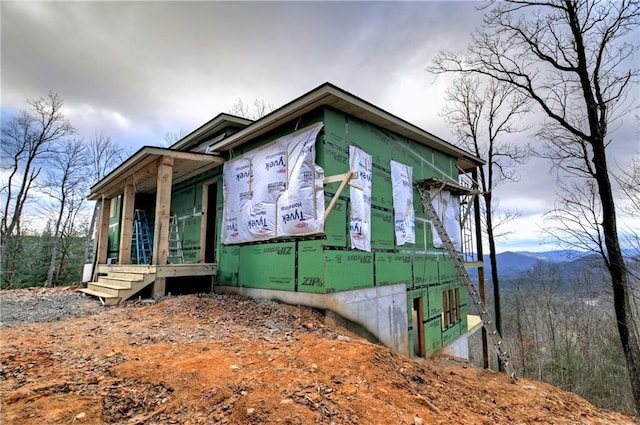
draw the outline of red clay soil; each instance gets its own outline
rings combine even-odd
[[[541,382],[523,379],[512,385],[505,375],[477,369],[464,361],[443,357],[418,362],[357,337],[327,320],[321,313],[310,309],[236,297],[212,295],[169,297],[157,303],[131,302],[86,316],[47,322],[22,322],[1,328],[0,356],[0,423],[9,424],[347,424],[633,424],[631,417],[598,409],[583,399]],[[67,290],[69,298],[80,296]],[[7,292],[0,293],[0,304]]]

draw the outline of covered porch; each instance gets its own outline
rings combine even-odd
[[[94,186],[88,198],[99,203],[99,214],[97,220],[96,252],[91,281],[83,292],[98,297],[105,303],[114,304],[133,295],[140,290],[153,283],[152,295],[157,298],[165,295],[167,278],[197,276],[215,276],[217,272],[215,260],[205,262],[205,240],[207,236],[207,203],[203,204],[201,213],[200,250],[197,264],[169,264],[169,238],[172,190],[174,185],[221,165],[225,161],[217,155],[182,151],[147,146],[143,147]],[[134,220],[137,196],[143,194],[154,206],[153,235],[150,241],[150,264],[132,264]],[[117,254],[109,256],[109,232],[112,204],[121,197]]]

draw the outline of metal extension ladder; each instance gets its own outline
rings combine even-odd
[[[485,304],[480,296],[442,223],[433,205],[429,189],[429,184],[422,180],[416,184],[425,212],[430,216],[431,220],[439,235],[444,247],[452,260],[458,275],[474,302],[478,311],[484,327],[488,334],[499,359],[512,382],[515,383],[516,379],[516,373],[510,361],[510,356],[503,344],[503,341],[495,326],[493,319],[487,309]]]
[[[176,213],[170,216],[169,230],[168,251],[168,260],[175,259],[178,264],[184,264],[184,257],[182,247],[182,243],[178,227],[178,219]],[[169,263],[175,264],[170,261]]]
[[[135,260],[137,264],[150,264],[152,259],[152,238],[148,222],[145,211],[141,209],[136,209],[134,212],[134,219],[132,240],[135,247]]]

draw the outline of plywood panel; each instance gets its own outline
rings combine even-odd
[[[356,251],[341,251],[325,250],[326,283],[325,284],[327,292],[331,292],[348,290],[369,287],[373,287],[374,282],[373,269],[373,254],[371,253]]]
[[[294,242],[287,242],[285,243],[273,243],[245,246],[240,247],[239,285],[245,287],[294,291],[295,289],[295,266],[296,246]]]
[[[371,209],[371,248],[376,249],[392,250],[394,246],[395,233],[394,232],[393,214],[394,213],[376,209]]]
[[[325,282],[324,259],[323,249],[324,241],[320,240],[313,240],[311,241],[302,241],[298,242],[298,265],[297,269],[298,277],[298,292],[304,292],[323,293],[325,290]]]

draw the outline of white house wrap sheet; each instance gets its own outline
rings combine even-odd
[[[324,123],[317,123],[294,133],[284,136],[269,144],[225,162],[223,172],[224,217],[223,244],[231,244],[263,240],[286,236],[320,233],[324,232],[324,218],[323,169],[315,164],[315,140]]]
[[[450,191],[442,190],[434,197],[438,189],[431,189],[432,204],[444,226],[447,233],[457,251],[461,251],[461,237],[460,208],[458,196],[453,196]],[[433,243],[435,248],[441,248],[443,243],[434,226],[432,224]]]
[[[415,212],[413,202],[413,171],[411,167],[392,160],[390,161],[393,198],[394,220],[396,243],[400,246],[409,243],[415,244]]]
[[[354,146],[349,146],[349,157],[350,171],[357,171],[358,177],[350,181],[350,233],[351,247],[357,249],[364,251],[371,252],[371,199],[372,177],[372,156]]]

